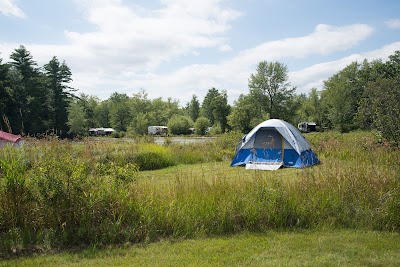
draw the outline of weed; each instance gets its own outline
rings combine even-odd
[[[29,140],[24,148],[18,150],[11,148],[0,150],[0,256],[13,254],[33,248],[46,251],[53,248],[83,245],[100,245],[129,242],[133,243],[154,241],[166,237],[193,237],[234,233],[246,231],[254,232],[278,229],[348,228],[373,230],[400,231],[400,175],[400,151],[375,141],[373,134],[360,132],[343,134],[328,132],[307,135],[323,164],[304,169],[281,169],[275,172],[249,171],[239,168],[228,168],[228,161],[233,155],[235,146],[240,137],[238,133],[226,134],[211,142],[199,144],[172,144],[162,146],[147,142],[111,141],[95,141],[71,142],[52,140]],[[175,167],[163,170],[142,172],[142,170],[164,168],[169,166]]]

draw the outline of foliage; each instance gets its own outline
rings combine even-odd
[[[347,132],[355,128],[354,125],[354,119],[358,106],[358,101],[363,92],[363,89],[365,85],[358,82],[358,75],[360,67],[358,63],[354,62],[341,71],[330,78],[329,80],[325,81],[325,89],[322,94],[322,98],[326,109],[327,117],[329,121],[334,127],[342,132]]]
[[[227,128],[227,117],[230,112],[230,107],[228,104],[227,95],[226,91],[219,92],[218,89],[212,88],[208,90],[208,91],[203,101],[202,106],[202,115],[208,119],[211,125],[216,125],[218,124],[222,132],[225,132]]]
[[[86,129],[87,132],[88,128],[92,128],[107,127],[110,125],[108,121],[108,114],[105,115],[107,123],[101,123],[100,120],[101,122],[100,116],[103,116],[102,111],[102,110],[98,112],[101,113],[97,116],[97,110],[101,104],[101,102],[99,98],[94,96],[89,96],[82,93],[77,97],[76,97],[75,101],[78,106],[80,106],[83,111],[81,115],[80,116],[85,119],[87,124]],[[72,108],[70,104],[70,109]]]
[[[146,115],[143,113],[141,112],[137,114],[136,115],[131,123],[131,128],[132,128],[134,133],[141,135],[147,134],[149,123],[149,122]]]
[[[39,71],[37,64],[30,53],[24,46],[21,46],[14,50],[10,56],[11,62],[9,63],[10,67],[9,72],[7,77],[9,85],[7,89],[10,99],[9,106],[7,106],[6,115],[9,119],[12,130],[18,133],[29,133],[32,131],[36,131],[45,129],[45,124],[49,123],[49,119],[43,117],[41,112],[49,113],[49,108],[45,105],[48,103],[49,91],[45,86],[45,81],[43,76]]]
[[[120,94],[115,92],[111,96],[109,100],[110,118],[111,125],[115,130],[120,131],[126,131],[128,127],[129,121],[131,114],[129,107],[129,97],[125,94]]]
[[[98,101],[94,108],[93,113],[93,120],[89,121],[89,125],[92,125],[98,127],[104,127],[111,126],[110,119],[110,112],[109,105],[107,100],[103,100],[105,101]]]
[[[300,96],[300,107],[298,108],[296,113],[298,122],[316,122],[318,126],[319,125],[320,125],[322,121],[320,111],[321,113],[320,102],[320,98],[319,93],[316,88],[312,88],[307,97],[305,96]]]
[[[73,97],[72,92],[74,91],[70,87],[66,85],[72,81],[72,74],[69,68],[65,62],[60,63],[55,56],[48,62],[50,63],[44,65],[44,68],[47,79],[47,87],[49,88],[51,97],[51,105],[52,107],[50,115],[50,119],[54,128],[66,133],[68,130],[67,122],[68,120],[68,109],[69,103],[72,97]]]
[[[11,53],[10,57],[11,61],[6,65],[2,65],[0,60],[0,89],[1,93],[0,108],[1,114],[7,118],[8,122],[4,125],[0,122],[0,128],[9,128],[13,133],[32,134],[44,133],[50,130],[64,135],[68,132],[67,119],[67,111],[69,103],[73,96],[72,93],[74,90],[67,86],[71,81],[71,73],[69,68],[64,61],[61,65],[56,57],[55,57],[41,68],[38,67],[31,54],[24,46],[20,46]]]
[[[64,248],[72,246],[101,245],[130,242],[139,243],[152,241],[170,237],[185,238],[287,229],[345,229],[400,231],[399,202],[399,150],[375,142],[373,134],[362,132],[343,134],[330,132],[306,135],[323,163],[312,168],[302,169],[282,169],[273,173],[262,171],[248,171],[243,168],[228,168],[229,162],[233,155],[236,143],[241,139],[241,132],[232,132],[207,143],[183,145],[171,144],[167,147],[151,144],[131,142],[93,142],[89,139],[83,142],[47,141],[30,140],[23,149],[6,148],[0,151],[0,256],[20,253],[31,248],[43,251],[54,248]],[[149,167],[166,162],[177,166],[163,170],[138,172],[137,157]],[[197,162],[202,164],[190,165],[177,165]]]
[[[295,95],[295,89],[288,81],[288,69],[284,63],[260,61],[256,70],[249,78],[249,93],[240,95],[232,107],[228,103],[227,91],[214,88],[209,89],[202,102],[195,94],[185,107],[181,107],[178,101],[167,97],[166,101],[161,98],[149,99],[147,93],[142,89],[130,96],[115,92],[106,100],[82,94],[77,98],[74,94],[76,90],[68,86],[72,80],[72,73],[65,61],[59,61],[55,55],[45,66],[38,66],[29,51],[24,46],[20,46],[10,54],[10,62],[4,63],[0,58],[0,112],[1,116],[0,129],[16,133],[31,135],[44,135],[50,132],[62,137],[74,132],[86,133],[85,127],[112,127],[121,132],[128,131],[130,135],[145,134],[148,125],[167,125],[173,117],[187,115],[195,122],[199,116],[207,118],[215,131],[223,133],[233,129],[246,133],[259,123],[270,118],[280,118],[295,125],[301,121],[314,121],[324,128],[335,129],[344,132],[359,129],[383,129],[376,121],[377,116],[368,115],[365,106],[370,93],[366,88],[379,87],[376,83],[391,83],[396,86],[400,71],[400,51],[395,51],[385,63],[380,59],[372,61],[353,62],[325,81],[321,92],[313,87],[308,95],[301,94]],[[388,110],[396,110],[396,103],[389,102]],[[393,138],[384,133],[383,137],[395,143]],[[383,114],[381,109],[379,117]]]
[[[176,163],[171,156],[170,151],[166,148],[153,144],[149,144],[142,148],[135,156],[134,161],[138,166],[140,170],[153,170],[160,169],[176,165]]]
[[[256,102],[256,105],[259,110],[259,114],[268,113],[271,118],[282,118],[282,110],[285,104],[294,95],[295,88],[292,88],[288,80],[288,71],[287,66],[279,62],[273,62],[261,61],[257,67],[257,72],[249,77],[249,84],[250,94]]]
[[[192,120],[192,121],[196,121],[200,114],[200,103],[196,95],[193,95],[191,101],[188,103],[187,104],[186,109],[188,114]]]
[[[400,117],[400,80],[398,81],[391,79],[378,79],[377,81],[369,84],[365,92],[365,96],[362,101],[359,109],[358,118],[364,122],[371,121],[372,126],[382,133],[382,137],[398,146],[400,145],[400,125],[398,121]]]
[[[205,135],[209,126],[210,126],[209,121],[206,117],[198,117],[194,124],[194,128],[196,129],[196,133],[199,135]]]
[[[238,130],[244,133],[248,132],[257,125],[265,120],[269,119],[269,115],[263,111],[260,112],[258,108],[256,107],[254,97],[251,95],[244,95],[240,95],[238,100],[234,102],[234,106],[232,111],[228,117],[228,123],[234,130]]]
[[[73,101],[70,105],[68,112],[68,124],[70,128],[70,133],[71,131],[74,135],[78,135],[83,136],[87,135],[89,126],[88,124],[88,120],[85,115],[84,107],[82,107],[77,101]]]
[[[180,134],[187,134],[189,130],[193,125],[193,123],[190,118],[191,117],[186,116],[178,115],[176,116],[174,116],[169,120],[168,124],[168,128],[170,133],[179,135]]]

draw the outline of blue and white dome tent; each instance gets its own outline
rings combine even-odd
[[[319,159],[311,149],[311,145],[296,127],[285,121],[277,119],[271,119],[263,122],[258,125],[247,134],[237,146],[234,158],[230,166],[241,166],[245,165],[247,169],[252,169],[275,170],[280,168],[281,166],[299,168],[307,167],[319,163]]]

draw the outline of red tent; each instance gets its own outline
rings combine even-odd
[[[10,133],[4,132],[0,130],[0,147],[3,147],[8,145],[12,146],[21,147],[23,143],[22,137],[19,135],[15,135]]]

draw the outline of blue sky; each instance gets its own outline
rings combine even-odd
[[[240,95],[248,93],[248,79],[260,61],[281,62],[288,66],[290,83],[297,88],[297,93],[307,93],[312,88],[323,89],[323,81],[354,61],[381,59],[385,62],[389,55],[400,49],[400,1],[376,1],[274,0],[203,0],[199,1],[179,0],[33,0],[0,0],[0,57],[7,62],[12,51],[20,45],[27,47],[40,67],[56,56],[60,61],[65,60],[73,74],[73,85],[79,92],[105,99],[114,92],[125,93],[130,96],[144,88],[150,98],[170,97],[185,105],[195,93],[201,101],[211,87],[227,91],[230,104]]]

